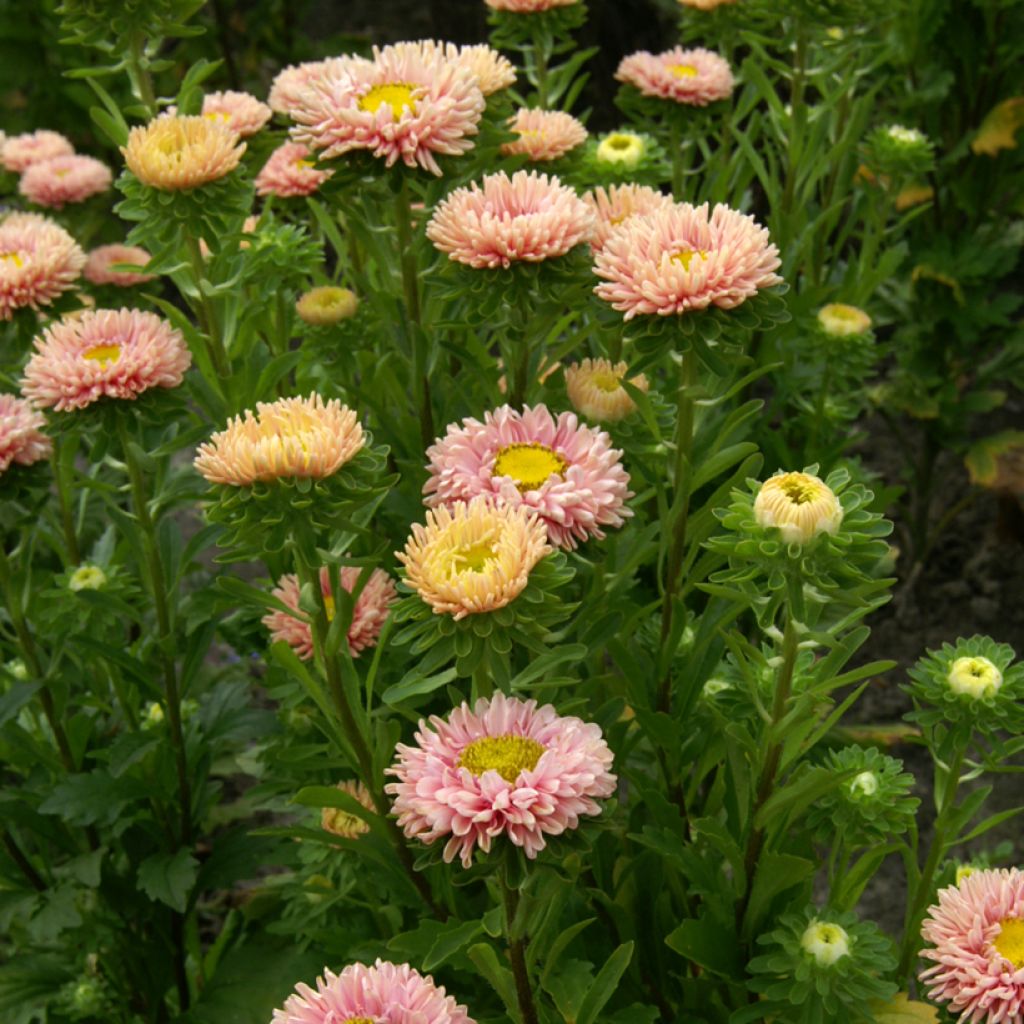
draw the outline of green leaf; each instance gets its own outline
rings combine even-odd
[[[733,929],[726,928],[709,916],[705,915],[701,918],[685,920],[664,939],[667,945],[690,961],[711,972],[725,977],[738,979],[742,977],[743,963],[739,955],[740,946]]]
[[[775,897],[798,885],[815,873],[816,865],[813,861],[790,854],[767,853],[762,855],[755,870],[748,912],[748,919],[753,925],[753,930],[755,934],[760,930],[759,925]]]
[[[394,705],[415,696],[419,696],[431,693],[452,681],[456,676],[456,669],[452,667],[430,676],[423,677],[414,669],[399,682],[387,688],[381,696],[385,704]]]
[[[458,952],[482,931],[482,923],[478,920],[463,923],[439,936],[423,959],[422,968],[427,971],[432,971]]]
[[[19,712],[22,707],[29,702],[42,685],[37,682],[16,682],[0,699],[0,727]]]
[[[124,779],[114,779],[107,770],[95,770],[91,772],[71,775],[56,785],[52,793],[40,806],[40,813],[59,816],[68,824],[81,825],[112,825],[118,818],[123,808],[141,794]]]
[[[159,901],[180,912],[184,912],[198,872],[199,862],[183,847],[173,854],[159,854],[148,857],[139,865],[137,883],[140,890],[144,891],[150,899]]]
[[[501,965],[493,947],[485,943],[480,943],[468,949],[468,955],[479,973],[498,994],[514,1024],[522,1024],[522,1019],[520,1015],[513,976],[510,970]]]
[[[621,978],[631,961],[634,947],[634,942],[630,941],[619,946],[608,958],[590,987],[580,1007],[575,1024],[594,1024],[600,1012],[616,990]]]

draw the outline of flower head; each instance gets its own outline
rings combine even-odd
[[[84,564],[79,566],[71,575],[68,581],[68,588],[75,593],[84,590],[95,590],[100,589],[107,583],[107,576],[103,569],[95,565]]]
[[[150,387],[173,388],[179,385],[191,363],[191,355],[181,333],[160,317],[145,311],[124,308],[120,310],[88,310],[50,326],[35,342],[35,349],[24,371],[23,393],[37,406],[64,411],[81,409],[103,398],[134,400]]]
[[[321,814],[321,827],[329,833],[348,839],[355,839],[371,830],[366,822],[355,814],[341,808],[331,807],[323,807]],[[362,782],[354,780],[345,780],[336,784],[336,788],[347,794],[369,811],[375,810],[371,794]]]
[[[470,70],[475,77],[478,86],[485,97],[489,96],[514,84],[516,77],[514,65],[498,51],[485,44],[459,46],[457,54],[448,58]],[[444,44],[449,47],[453,44]]]
[[[614,165],[623,170],[634,170],[641,162],[647,150],[647,144],[644,135],[631,132],[618,131],[609,133],[601,138],[596,149],[596,159],[600,162]]]
[[[27,466],[49,457],[52,451],[52,442],[42,431],[46,424],[45,417],[25,400],[10,394],[0,394],[0,473],[6,471],[12,463]]]
[[[528,509],[510,506],[498,507],[484,496],[466,503],[461,501],[426,512],[426,525],[414,524],[404,552],[396,552],[396,558],[404,565],[406,581],[437,614],[451,614],[457,621],[469,615],[490,612],[508,605],[526,588],[531,569],[550,552],[544,523]]]
[[[586,141],[588,133],[583,124],[569,114],[561,111],[550,111],[525,107],[519,109],[509,122],[509,129],[519,136],[515,141],[503,144],[500,151],[505,155],[525,155],[532,163],[558,159]]]
[[[928,946],[922,950],[921,957],[935,962],[918,975],[928,989],[928,998],[948,1005],[949,1011],[965,1021],[1016,1024],[1024,1018],[1024,872],[1014,869],[975,870],[955,886],[940,890],[937,904],[929,908],[921,933]]]
[[[843,957],[849,956],[849,942],[847,932],[837,924],[815,920],[810,922],[801,937],[801,947],[821,966],[830,966]]]
[[[370,575],[355,604],[347,634],[349,653],[355,658],[364,649],[374,646],[396,596],[395,586],[390,576],[382,570],[376,568]],[[299,610],[300,587],[297,575],[291,574],[282,577],[271,594],[295,611],[294,616],[279,610],[270,611],[261,621],[270,630],[272,641],[282,640],[290,645],[304,661],[313,655],[313,644],[310,626]],[[331,587],[329,569],[322,567],[319,578],[329,621],[334,621],[335,602]],[[342,567],[339,573],[339,584],[346,592],[352,592],[360,576],[360,570],[355,567]]]
[[[112,173],[106,165],[92,157],[75,155],[63,155],[35,162],[24,171],[19,183],[19,193],[36,205],[59,209],[66,203],[76,203],[109,189],[112,181]]]
[[[579,0],[485,0],[487,6],[493,10],[521,14],[528,14],[539,13],[562,7],[574,6]]]
[[[857,307],[839,303],[833,303],[822,307],[817,314],[818,321],[823,331],[828,335],[834,337],[843,337],[862,334],[871,329],[872,323],[870,316]]]
[[[736,2],[736,0],[678,0],[682,6],[701,10],[703,11],[712,10],[722,5]]]
[[[257,176],[254,182],[258,196],[274,195],[280,197],[308,196],[315,192],[331,175],[333,171],[317,169],[307,146],[289,141],[275,149]]]
[[[38,214],[14,213],[0,221],[0,321],[12,319],[15,309],[26,307],[34,309],[50,304],[78,278],[86,261],[85,255],[72,236],[52,221]]]
[[[40,130],[35,132],[8,137],[0,145],[0,162],[9,171],[21,174],[35,162],[61,156],[67,156],[75,153],[72,144],[61,134],[47,130]]]
[[[221,123],[239,136],[246,137],[254,134],[263,128],[272,115],[271,108],[247,93],[234,91],[213,92],[204,97],[201,114],[204,118]]]
[[[989,659],[980,655],[955,658],[950,666],[947,679],[950,690],[957,694],[962,694],[974,699],[994,695],[1003,685],[1003,672]]]
[[[364,433],[355,412],[334,399],[325,402],[319,394],[313,393],[307,398],[284,398],[271,403],[257,403],[256,415],[250,410],[230,421],[226,429],[213,435],[209,441],[200,446],[194,463],[196,470],[210,482],[235,486],[248,486],[256,482],[296,477],[324,478],[332,475],[364,447]]]
[[[595,273],[604,280],[594,289],[597,295],[625,314],[626,321],[639,314],[673,315],[714,305],[726,309],[733,309],[762,289],[782,282],[774,272],[781,264],[776,246],[770,243],[768,233],[751,217],[720,204],[709,214],[708,203],[698,207],[685,203],[671,203],[644,215],[629,217],[608,235],[601,249],[595,253]]]
[[[280,1008],[274,1010],[271,1024],[400,1024],[473,1024],[464,1006],[460,1005],[428,976],[423,976],[407,964],[397,965],[378,959],[374,965],[351,964],[336,975],[326,968],[314,989],[301,982]]]
[[[273,81],[267,102],[274,112],[289,115],[298,106],[303,94],[313,81],[329,73],[343,72],[351,66],[372,65],[371,61],[361,57],[349,55],[308,62],[289,66],[280,71]]]
[[[82,275],[91,283],[97,285],[110,284],[120,286],[130,286],[154,280],[154,275],[130,271],[114,270],[113,265],[126,264],[142,267],[150,262],[151,255],[142,248],[110,243],[90,251]]]
[[[779,472],[762,484],[754,503],[754,515],[759,526],[778,528],[785,543],[802,545],[808,543],[822,533],[835,534],[842,522],[843,510],[839,500],[829,487],[818,477],[803,472]]]
[[[446,435],[427,450],[430,476],[424,486],[425,502],[432,507],[485,495],[505,506],[524,506],[540,515],[553,545],[569,548],[591,537],[604,537],[603,527],[619,527],[633,513],[624,503],[630,498],[629,477],[621,463],[622,452],[612,447],[608,433],[580,424],[574,412],[562,412],[556,419],[543,404],[517,412],[507,405],[485,414],[483,423],[473,418],[449,425]]]
[[[684,50],[680,46],[669,51],[655,55],[647,51],[641,51],[625,57],[620,63],[615,76],[617,80],[633,86],[646,96],[661,98],[692,106],[705,106],[712,102],[728,98],[733,91],[734,81],[728,62],[716,53],[703,48]]]
[[[481,183],[455,189],[437,207],[426,229],[427,236],[439,250],[448,254],[450,259],[478,269],[502,267],[509,268],[514,261],[536,262],[561,256],[589,237],[593,226],[593,215],[576,193],[557,179],[537,172],[518,171],[510,178],[505,172],[484,176]]]
[[[470,149],[486,104],[475,73],[467,67],[448,61],[441,52],[401,44],[374,50],[373,62],[349,62],[342,68],[329,68],[307,82],[288,112],[299,125],[292,132],[294,139],[322,152],[322,158],[331,158],[356,150],[367,150],[390,166],[400,160],[409,167],[418,166],[439,176],[443,173],[435,158],[439,155],[461,155]]]
[[[469,867],[476,847],[487,853],[494,838],[504,835],[533,859],[546,845],[545,837],[578,827],[580,816],[600,814],[598,800],[613,795],[617,779],[609,772],[614,758],[598,726],[575,717],[560,717],[554,708],[497,694],[491,700],[479,699],[472,710],[465,702],[444,720],[436,716],[420,723],[415,746],[398,745],[396,763],[387,772],[400,780],[385,787],[395,798],[393,810],[406,835],[430,843],[446,837],[444,859],[450,862],[458,854],[464,867]]]
[[[594,251],[601,249],[616,228],[631,217],[672,207],[674,203],[672,197],[648,186],[633,184],[624,184],[607,188],[598,187],[584,195],[584,201],[595,211],[596,225],[591,242]]]
[[[178,191],[192,189],[220,179],[229,173],[238,165],[246,146],[239,142],[237,134],[222,121],[199,116],[179,116],[161,115],[144,126],[137,126],[130,131],[127,145],[121,149],[128,167],[139,181],[153,188],[166,191]]]
[[[586,418],[609,422],[618,422],[636,410],[636,403],[621,385],[628,371],[628,364],[624,361],[614,364],[604,358],[594,359],[586,358],[580,363],[574,363],[565,369],[566,388],[571,405]],[[645,393],[648,388],[648,381],[643,374],[630,378],[630,383]]]
[[[358,298],[351,290],[335,286],[320,286],[312,289],[303,294],[296,302],[296,310],[300,318],[306,323],[317,326],[328,326],[354,316],[358,308]]]

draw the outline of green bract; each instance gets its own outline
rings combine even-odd
[[[872,922],[859,922],[853,913],[837,914],[809,908],[802,913],[780,917],[778,928],[758,939],[758,944],[769,947],[767,952],[752,959],[747,968],[754,976],[748,985],[762,997],[757,1004],[733,1015],[730,1024],[776,1019],[787,1024],[823,1024],[841,1021],[845,1024],[873,1024],[874,1017],[867,1004],[870,1000],[890,998],[896,991],[896,986],[880,977],[897,966],[891,942]],[[847,952],[829,963],[827,954],[820,959],[806,947],[815,947],[808,930],[823,925],[837,945],[845,944]]]
[[[926,136],[917,130],[899,125],[888,125],[874,130],[868,137],[864,146],[865,160],[872,172],[894,178],[917,178],[927,174],[934,168],[934,146]]]

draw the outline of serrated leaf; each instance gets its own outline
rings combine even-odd
[[[887,1002],[875,1001],[871,1003],[870,1008],[875,1020],[876,1024],[939,1024],[940,1018],[936,1007],[910,999],[908,993],[899,993]]]
[[[136,886],[151,899],[159,901],[180,912],[184,912],[199,869],[199,862],[183,847],[173,854],[158,854],[145,859],[139,866]]]

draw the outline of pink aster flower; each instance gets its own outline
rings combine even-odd
[[[933,948],[922,949],[921,956],[935,962],[919,975],[928,988],[928,998],[948,1004],[948,1009],[970,1024],[1022,1024],[1024,1020],[1024,872],[1014,869],[976,870],[958,883],[939,892],[939,903],[930,907],[922,928],[922,936]]]
[[[350,654],[355,657],[364,649],[375,644],[397,594],[393,581],[383,570],[374,569],[356,601],[347,635]],[[299,611],[300,586],[297,575],[287,574],[280,579],[277,587],[272,591],[273,595],[295,611],[295,616],[278,610],[272,611],[261,620],[270,631],[273,641],[283,640],[295,649],[301,659],[306,660],[313,655],[312,633],[308,622],[296,616],[305,614]],[[326,605],[328,620],[332,622],[335,612],[335,600],[331,591],[329,570],[324,566],[320,571],[320,582]],[[353,567],[342,567],[339,574],[339,582],[342,588],[351,593],[360,575],[360,569]]]
[[[782,282],[774,272],[780,265],[777,247],[769,242],[769,233],[750,217],[719,203],[709,217],[708,204],[697,207],[684,203],[675,203],[645,215],[632,216],[610,233],[602,249],[595,253],[594,273],[604,280],[594,289],[597,295],[625,314],[626,321],[638,314],[672,315],[713,305],[727,309],[734,308],[763,289]]]
[[[598,187],[584,195],[583,199],[595,212],[596,226],[591,243],[594,250],[602,248],[613,230],[620,224],[632,216],[649,213],[673,205],[673,198],[651,187],[635,184],[625,184],[608,188]]]
[[[271,117],[273,112],[269,106],[247,93],[235,91],[222,91],[208,94],[204,98],[201,112],[204,117],[221,122],[241,137],[246,137],[254,134],[264,127]]]
[[[409,167],[418,166],[440,176],[436,155],[461,155],[470,149],[486,104],[475,74],[467,67],[449,62],[442,53],[402,44],[374,50],[374,62],[349,62],[344,69],[331,69],[310,80],[289,113],[298,125],[292,132],[294,139],[321,151],[325,159],[362,149],[367,150],[390,166],[400,160]]]
[[[9,172],[22,173],[35,162],[59,156],[67,156],[75,153],[72,144],[61,134],[47,130],[40,130],[35,132],[7,137],[0,148],[0,161]]]
[[[45,417],[31,406],[28,401],[9,394],[0,394],[0,474],[8,469],[12,462],[27,466],[50,456],[53,442],[41,431],[45,426]]]
[[[126,287],[154,280],[155,275],[131,271],[111,269],[117,264],[134,265],[140,268],[148,264],[151,258],[150,254],[142,248],[116,244],[112,244],[99,247],[89,252],[83,275],[91,283],[98,285],[109,284]]]
[[[290,116],[295,108],[299,105],[301,97],[313,81],[326,75],[341,73],[353,66],[372,66],[372,61],[356,56],[349,55],[287,66],[276,76],[271,86],[267,102],[273,111]]]
[[[427,506],[449,505],[487,494],[499,505],[524,506],[536,512],[546,524],[551,543],[568,549],[591,537],[604,537],[603,527],[619,527],[633,513],[624,503],[630,498],[629,477],[621,463],[622,451],[612,448],[608,433],[580,424],[574,412],[562,412],[556,420],[543,404],[517,412],[507,405],[486,414],[483,422],[471,418],[449,426],[446,435],[427,450],[429,477],[423,488]]]
[[[277,147],[255,179],[256,192],[261,196],[273,195],[281,197],[308,196],[315,192],[331,175],[332,171],[316,169],[308,147],[299,143],[289,142]]]
[[[86,261],[85,254],[69,233],[45,216],[29,213],[14,213],[0,221],[0,321],[12,319],[14,310],[24,307],[35,309],[50,304],[78,278]]]
[[[561,7],[574,6],[579,0],[485,0],[488,7],[495,10],[516,13],[538,13]]]
[[[546,845],[545,837],[578,827],[580,816],[601,813],[596,798],[606,798],[615,791],[616,779],[609,771],[614,758],[598,726],[575,717],[560,717],[552,706],[506,697],[499,692],[491,700],[479,699],[472,711],[467,703],[453,710],[447,721],[433,715],[428,723],[420,720],[415,746],[397,745],[397,762],[386,771],[400,780],[384,788],[395,797],[393,809],[406,835],[429,844],[442,837],[447,838],[443,859],[450,863],[458,854],[464,867],[470,867],[475,846],[488,853],[493,839],[504,834],[532,860]]]
[[[587,140],[588,134],[583,124],[566,112],[524,108],[520,108],[509,122],[509,129],[518,135],[517,140],[502,145],[501,152],[505,155],[525,155],[532,162],[556,160]]]
[[[518,171],[510,178],[505,172],[484,176],[481,183],[455,189],[439,203],[426,229],[427,237],[451,259],[478,269],[502,267],[507,268],[515,261],[537,262],[563,255],[579,243],[589,239],[593,228],[593,214],[571,188],[562,184],[559,179],[535,172]]]
[[[445,994],[445,989],[434,984],[431,976],[423,976],[407,964],[397,965],[378,959],[374,965],[351,964],[336,975],[326,968],[315,989],[301,982],[282,1008],[274,1010],[271,1024],[411,1024],[475,1024],[464,1007]]]
[[[60,209],[65,203],[76,203],[109,189],[112,182],[112,172],[104,163],[91,157],[76,155],[65,155],[35,162],[26,169],[19,182],[19,192],[31,202],[41,206]]]
[[[644,95],[695,106],[705,106],[712,102],[728,98],[733,91],[734,81],[728,62],[716,53],[702,48],[685,50],[678,46],[670,51],[655,55],[647,51],[640,51],[626,57],[621,61],[615,76],[618,80],[633,86]]]
[[[191,363],[191,356],[181,333],[160,317],[145,311],[124,308],[120,310],[90,310],[52,325],[35,342],[35,349],[24,371],[23,392],[36,406],[64,411],[84,408],[102,398],[135,400],[142,392],[154,387],[178,387]]]

